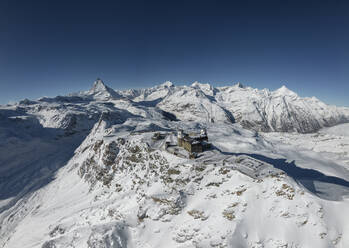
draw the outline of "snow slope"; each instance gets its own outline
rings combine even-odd
[[[322,130],[321,129],[321,133],[329,134],[337,136],[342,136],[349,137],[349,124],[347,123],[345,124],[341,124],[330,128],[326,128]]]
[[[297,124],[284,118],[298,118],[278,113],[286,106],[298,110],[307,107],[320,126],[330,124],[319,121],[325,114],[335,119],[347,110],[320,104],[317,99],[302,99],[284,87],[275,92],[253,90],[240,85],[218,88],[196,83],[191,86],[175,86],[169,82],[149,89],[116,92],[97,80],[91,90],[68,96],[42,99],[35,101],[25,100],[15,105],[1,106],[0,114],[0,247],[214,247],[349,247],[349,225],[346,216],[349,206],[349,141],[346,135],[346,124],[308,134],[277,132],[258,132],[243,128],[273,130],[273,126],[293,124],[288,131],[300,128]],[[151,138],[156,130],[166,135],[171,142],[177,142],[173,134],[179,128],[194,132],[206,127],[212,148],[193,160],[176,156],[163,149],[163,140],[155,141]],[[253,108],[247,111],[251,98],[261,102],[254,106],[270,106],[265,110],[266,124],[257,122]],[[274,103],[274,112],[268,111]]]

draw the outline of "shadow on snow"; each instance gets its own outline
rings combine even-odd
[[[239,156],[240,155],[246,155],[264,162],[270,164],[276,168],[285,172],[289,176],[294,179],[297,183],[301,185],[309,191],[314,194],[321,198],[328,200],[338,201],[343,199],[343,196],[349,195],[349,181],[345,180],[345,179],[333,176],[328,176],[321,172],[314,169],[303,168],[298,166],[294,161],[289,162],[285,159],[275,159],[262,155],[258,154],[240,153],[236,153],[222,152],[221,150],[222,154]]]
[[[79,120],[75,125],[80,126],[87,123],[88,128],[86,130],[77,132],[67,130],[60,128],[48,128],[41,125],[36,117],[27,114],[23,111],[0,111],[0,200],[10,199],[6,204],[0,206],[0,213],[12,207],[20,200],[28,196],[32,193],[43,187],[55,179],[56,173],[60,168],[66,165],[73,156],[76,149],[86,137],[95,123],[99,123],[102,119],[111,125],[124,123],[129,118],[140,117],[134,115],[127,111],[111,108],[111,112],[101,113],[99,120],[89,120],[88,117]]]

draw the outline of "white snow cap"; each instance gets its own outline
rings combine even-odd
[[[291,90],[289,89],[284,85],[278,89],[274,91],[275,94],[280,95],[294,95],[296,96],[297,94]]]
[[[207,82],[206,84],[198,82],[199,81],[195,81],[191,86],[195,88],[208,88],[208,89],[213,87],[209,84]]]
[[[201,83],[197,81],[193,82],[195,83],[192,83],[191,87],[193,88],[202,90],[202,91],[206,93],[204,94],[210,94],[208,93],[213,91],[213,87],[208,83],[204,84],[206,83]]]
[[[175,85],[170,81],[167,81],[165,82],[159,86],[167,87],[171,87]]]

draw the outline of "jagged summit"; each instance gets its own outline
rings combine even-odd
[[[90,91],[91,92],[95,92],[107,90],[107,87],[103,81],[104,80],[102,80],[99,78],[97,78],[95,82],[94,82],[92,87]]]
[[[95,82],[93,84],[92,88],[88,91],[87,95],[91,96],[93,99],[98,100],[102,100],[119,99],[121,96],[111,88],[105,85],[105,83],[99,78],[97,78]]]

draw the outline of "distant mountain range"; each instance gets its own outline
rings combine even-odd
[[[272,131],[305,133],[314,132],[324,127],[328,127],[343,123],[349,122],[349,108],[328,105],[315,98],[302,98],[284,86],[272,92],[266,89],[260,90],[238,84],[224,87],[213,87],[208,84],[203,84],[196,82],[189,86],[176,86],[169,82],[148,89],[133,89],[122,91],[116,91],[105,85],[99,78],[90,90],[73,94],[51,98],[42,98],[36,101],[25,100],[18,103],[17,108],[24,112],[37,116],[44,125],[55,126],[60,125],[65,128],[73,128],[74,122],[80,119],[86,119],[83,125],[98,117],[101,111],[120,111],[131,107],[137,115],[140,110],[143,116],[156,114],[174,118],[179,120],[207,122],[236,122],[249,129],[268,132]]]

